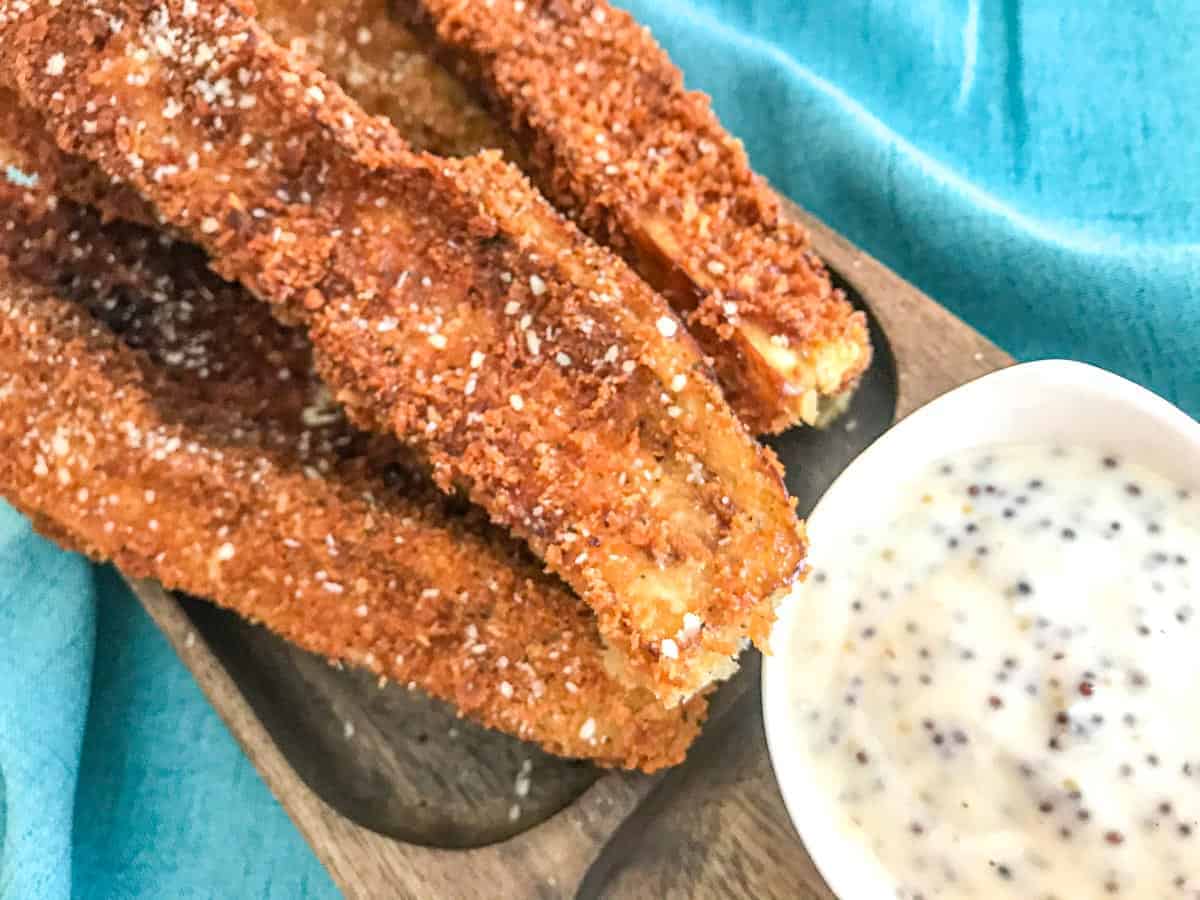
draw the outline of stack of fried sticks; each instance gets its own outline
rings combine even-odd
[[[764,645],[776,606],[804,568],[805,540],[775,459],[752,435],[816,420],[841,403],[870,359],[864,320],[831,285],[803,230],[788,220],[743,153],[644,30],[625,14],[592,0],[342,0],[261,0],[3,0],[0,4],[0,167],[0,261],[0,491],[59,542],[233,609],[308,649],[426,690],[482,722],[566,755],[649,771],[681,760],[705,715],[705,691],[731,672],[747,638]]]

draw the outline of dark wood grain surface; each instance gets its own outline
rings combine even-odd
[[[758,657],[748,653],[742,672],[720,690],[709,724],[684,764],[660,777],[600,772],[586,765],[555,759],[527,745],[458,720],[449,708],[395,685],[381,688],[362,673],[337,670],[261,630],[198,601],[174,598],[152,582],[133,582],[135,591],[347,897],[787,897],[810,900],[831,898],[790,824],[769,766],[758,694]],[[850,460],[891,423],[954,386],[1012,362],[1004,353],[926,296],[821,224],[795,210],[813,232],[815,245],[847,290],[872,313],[877,355],[848,413],[826,430],[796,430],[772,442],[787,468],[789,486],[806,511]],[[527,794],[516,788],[527,777]]]
[[[416,844],[446,848],[470,848],[505,840],[548,818],[578,798],[602,773],[590,764],[551,756],[536,747],[458,717],[451,706],[395,684],[380,685],[369,672],[351,669],[336,671],[323,659],[285,643],[266,630],[206,602],[185,597],[182,607],[232,677],[301,779],[341,814],[378,833]]]

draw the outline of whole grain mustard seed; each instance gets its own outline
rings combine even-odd
[[[892,881],[897,898],[962,898],[1200,897],[1200,870],[1194,850],[1200,827],[1200,714],[1184,685],[1200,683],[1200,616],[1195,615],[1197,581],[1190,561],[1200,553],[1200,508],[1193,502],[1195,487],[1174,485],[1130,459],[1085,448],[994,447],[937,464],[841,556],[827,556],[807,598],[822,614],[804,619],[805,631],[790,636],[801,660],[793,687],[807,765],[827,790],[836,816]]]

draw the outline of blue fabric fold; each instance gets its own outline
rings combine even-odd
[[[143,897],[182,898],[260,898],[274,900],[335,895],[331,882],[163,637],[111,567],[97,570],[97,603],[91,613],[95,620],[96,645],[91,691],[93,697],[82,748],[73,838],[74,886],[71,895],[82,900]]]
[[[1061,356],[1093,362],[1126,375],[1200,415],[1200,159],[1190,145],[1200,128],[1200,82],[1194,78],[1200,9],[1184,4],[1099,0],[1086,4],[1038,4],[1010,0],[623,0],[654,32],[684,69],[689,85],[707,91],[728,128],[743,138],[755,164],[776,186],[1021,358]],[[171,651],[114,574],[51,547],[9,508],[0,508],[0,898],[331,897],[337,891]]]
[[[0,898],[64,897],[71,878],[71,841],[75,794],[88,702],[95,632],[93,576],[86,562],[32,535],[29,524],[6,506],[0,508],[0,779],[3,808],[0,818]]]

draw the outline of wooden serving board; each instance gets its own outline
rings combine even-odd
[[[169,594],[154,582],[136,581],[132,587],[347,898],[687,897],[724,896],[832,898],[790,824],[769,765],[759,702],[759,657],[748,653],[741,672],[717,693],[709,721],[685,763],[658,777],[600,771],[587,764],[555,759],[528,745],[459,720],[448,707],[398,686],[378,687],[369,675],[333,667],[209,604]],[[794,214],[811,229],[815,245],[844,289],[871,314],[876,357],[848,412],[827,430],[797,429],[771,442],[787,469],[789,486],[805,513],[848,462],[889,425],[943,392],[1011,362],[1011,358],[925,295],[798,208]],[[529,781],[518,797],[517,781]]]

